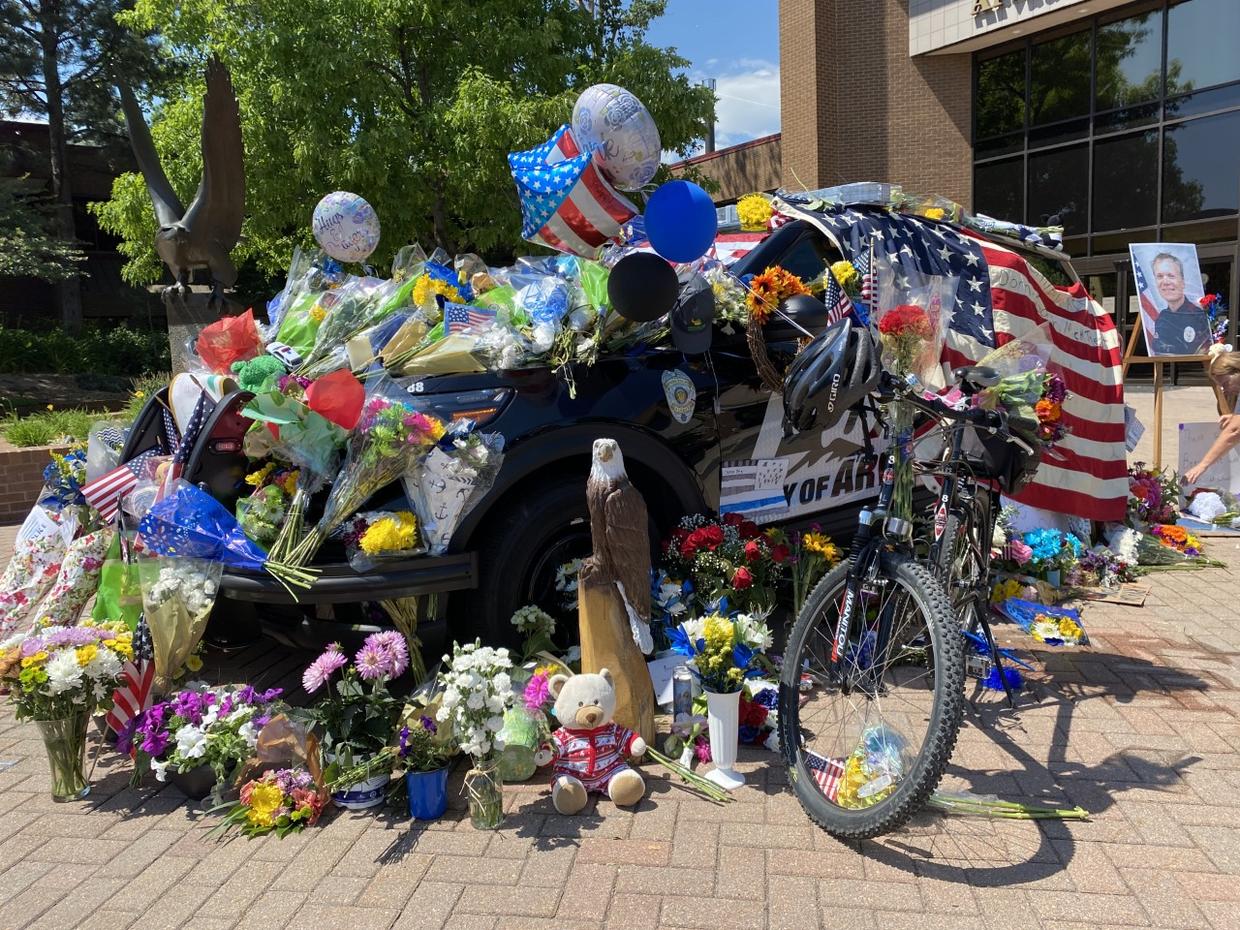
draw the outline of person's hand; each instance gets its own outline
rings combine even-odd
[[[1206,469],[1204,465],[1197,465],[1183,474],[1183,483],[1186,485],[1195,485],[1200,479]]]
[[[1236,414],[1224,414],[1219,417],[1218,426],[1220,430],[1225,428],[1235,415]]]

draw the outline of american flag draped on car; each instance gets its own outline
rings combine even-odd
[[[985,240],[953,224],[889,212],[877,207],[834,207],[816,212],[789,204],[781,207],[820,228],[854,264],[873,251],[875,264],[889,263],[898,276],[910,274],[954,276],[960,281],[941,361],[950,368],[976,363],[992,349],[1049,322],[1054,349],[1050,362],[1062,369],[1069,393],[1062,416],[1069,433],[1044,460],[1035,479],[1016,499],[1027,505],[1101,521],[1123,520],[1128,491],[1120,339],[1111,317],[1077,283],[1068,289],[1055,286],[1014,249]]]
[[[582,152],[566,123],[549,140],[533,149],[509,154],[509,166],[518,190],[523,218],[522,237],[529,241],[583,257],[593,257],[600,246],[620,233],[622,225],[638,213],[637,209],[605,180],[590,152]]]

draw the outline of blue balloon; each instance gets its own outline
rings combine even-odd
[[[664,183],[650,196],[645,213],[645,224],[651,245],[660,256],[672,262],[689,263],[701,257],[713,246],[717,233],[717,220],[716,209],[708,193],[701,187],[689,181],[675,180]]]

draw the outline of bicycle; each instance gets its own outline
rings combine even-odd
[[[1010,707],[1016,704],[990,626],[990,567],[993,538],[999,515],[998,494],[1015,494],[1033,478],[1040,460],[1040,443],[1020,437],[1020,432],[1030,435],[1037,429],[1037,421],[1014,420],[1001,408],[988,425],[959,419],[941,424],[947,433],[943,454],[937,462],[918,463],[920,472],[937,478],[941,490],[930,514],[931,536],[927,561],[946,589],[960,627],[974,642],[980,636],[996,669]],[[966,400],[998,383],[1001,377],[994,369],[972,365],[953,372]]]
[[[780,739],[794,792],[811,819],[837,838],[858,840],[895,830],[921,808],[942,777],[956,741],[963,715],[964,641],[948,595],[936,573],[914,552],[911,522],[890,513],[897,468],[911,464],[907,444],[897,441],[887,450],[876,507],[862,509],[847,560],[822,579],[809,596],[790,633],[781,673],[779,696]],[[873,404],[905,403],[942,421],[957,421],[999,436],[1004,427],[1001,415],[977,408],[954,409],[940,400],[923,397],[918,384],[883,372],[866,383],[872,413],[879,415]],[[822,361],[809,390],[794,363],[785,400],[785,418],[792,419],[821,391],[830,391],[826,409],[850,405],[854,394],[840,391],[841,377]],[[886,439],[890,440],[890,418],[879,416]],[[810,685],[803,705],[803,683]],[[813,370],[813,360],[799,366]]]

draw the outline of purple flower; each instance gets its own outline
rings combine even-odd
[[[403,726],[399,732],[398,753],[399,758],[405,758],[408,752],[408,742],[410,734],[409,727]]]
[[[407,646],[403,635],[395,630],[386,630],[369,635],[364,642],[364,648],[370,648],[377,649],[383,657],[386,664],[386,674],[394,678],[403,673],[409,664],[409,655]]]
[[[550,702],[551,696],[548,681],[548,677],[544,674],[536,674],[529,680],[523,693],[523,700],[528,710],[540,710]]]
[[[328,683],[332,675],[347,664],[347,659],[339,650],[339,646],[334,644],[308,666],[303,673],[303,687],[309,693],[313,693]]]
[[[428,731],[432,734],[437,734],[437,725],[434,719],[426,715],[422,715],[419,721],[423,729]]]
[[[388,675],[391,668],[389,658],[378,645],[364,645],[355,658],[354,663],[361,678],[368,681],[378,680]]]

